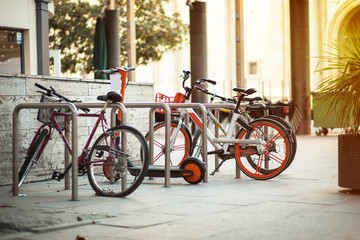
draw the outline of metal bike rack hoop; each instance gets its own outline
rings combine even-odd
[[[19,130],[18,129],[19,123],[18,119],[19,113],[21,109],[30,108],[64,108],[71,111],[72,115],[72,153],[72,200],[78,200],[78,158],[77,154],[78,150],[78,117],[76,107],[81,108],[102,108],[104,105],[104,103],[40,103],[24,103],[16,106],[13,113],[13,195],[18,196],[19,192],[18,181],[19,183],[18,174],[18,134]],[[115,112],[118,108],[120,110],[124,119],[123,124],[126,124],[126,110],[122,103],[118,103],[108,104],[108,108],[112,108],[111,114],[111,118],[112,126],[116,125],[115,124]],[[69,189],[69,175],[65,179],[65,189]],[[69,130],[67,127],[67,123],[65,123],[65,135],[68,139],[69,135]],[[65,150],[65,169],[69,163],[67,154]]]
[[[202,129],[207,128],[207,114],[206,109],[204,106],[204,104],[198,103],[171,103],[167,105],[172,108],[195,108],[201,110],[202,116]],[[208,172],[207,170],[208,166],[207,147],[207,131],[202,131],[202,140],[203,156],[203,160],[205,163],[206,169],[204,178],[204,182],[208,182]]]
[[[150,108],[149,115],[149,143],[153,143],[154,139],[154,121],[153,114],[155,110],[160,108],[164,110],[165,112],[165,173],[164,186],[166,187],[170,187],[170,145],[169,147],[170,139],[170,134],[171,116],[171,112],[169,107],[167,104],[158,102],[159,103],[124,103],[125,107],[128,108]],[[154,149],[153,144],[149,144],[150,158],[151,159],[155,158],[154,157]]]
[[[228,108],[235,109],[236,105],[237,104],[227,103],[207,103],[203,105],[207,108],[214,109],[215,109],[216,113],[216,118],[219,118],[219,108]],[[235,162],[235,178],[240,178],[240,169],[236,163],[236,160]],[[219,138],[219,129],[215,124],[215,137]],[[215,155],[215,169],[219,164],[219,159],[217,155]],[[241,103],[241,107],[245,105]]]
[[[72,200],[78,200],[78,164],[78,127],[78,119],[77,110],[74,104],[70,103],[63,103],[59,102],[49,103],[42,102],[40,103],[23,103],[16,106],[13,112],[13,196],[19,196],[19,189],[18,185],[19,181],[19,161],[18,163],[19,155],[19,143],[18,139],[19,131],[19,113],[21,109],[27,109],[50,108],[64,108],[70,110],[72,115],[72,167],[73,165],[72,174]]]

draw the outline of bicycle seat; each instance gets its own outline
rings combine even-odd
[[[249,102],[253,103],[251,102],[257,101],[261,101],[264,99],[262,97],[258,96],[259,97],[249,98],[244,98],[245,101]]]
[[[246,89],[244,88],[233,88],[233,91],[240,93],[244,93],[246,95],[250,95],[256,92],[257,92],[257,90],[253,88]]]
[[[97,97],[97,100],[104,101],[106,101],[110,100],[112,102],[120,102],[122,99],[122,95],[114,91],[111,91],[106,94],[108,95],[101,95]]]

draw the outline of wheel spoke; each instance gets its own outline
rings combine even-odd
[[[154,145],[162,149],[164,146],[164,144],[163,144],[158,141],[154,139]]]
[[[284,160],[273,154],[267,151],[264,153],[273,160],[277,162],[281,165],[282,165]]]
[[[270,145],[272,145],[275,141],[281,137],[281,136],[279,133],[276,135],[271,139],[270,138],[270,142],[269,140],[264,147],[266,148],[264,149],[268,149]]]
[[[255,173],[256,175],[260,175],[260,171],[262,163],[263,155],[261,155],[258,161],[257,168],[256,166]]]

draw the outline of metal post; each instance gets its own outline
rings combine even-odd
[[[70,136],[70,119],[67,115],[65,118],[65,137],[69,142]],[[64,146],[65,150],[65,169],[69,166],[70,162],[70,153],[67,148],[68,147]],[[64,188],[67,190],[70,189],[70,176],[68,173],[65,177],[65,181],[64,186],[65,184]],[[67,113],[71,112],[67,109],[66,112]]]
[[[215,137],[218,138],[219,136],[219,129],[217,125],[215,124],[214,123]],[[219,158],[217,154],[215,154],[215,170],[216,168],[219,164]],[[218,120],[220,115],[219,112],[219,108],[215,108],[215,116]]]
[[[75,107],[73,108],[75,109],[71,109],[72,113],[72,200],[77,202],[78,198],[78,120],[77,111]]]

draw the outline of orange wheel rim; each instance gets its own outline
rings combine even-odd
[[[201,177],[201,171],[198,166],[198,165],[191,163],[189,164],[188,164],[183,168],[186,170],[188,170],[193,172],[192,176],[186,177],[187,180],[191,182],[195,182],[199,180]]]

